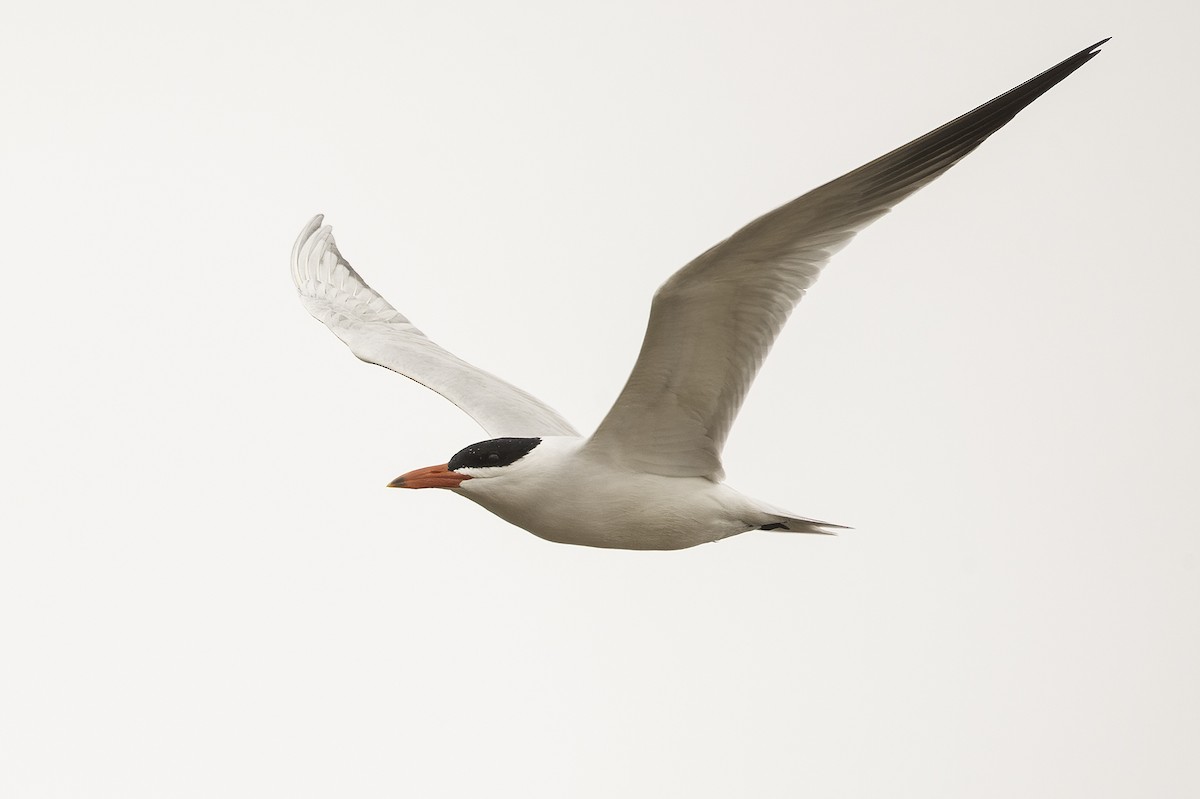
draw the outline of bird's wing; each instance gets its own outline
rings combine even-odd
[[[305,226],[294,244],[291,259],[292,276],[306,310],[323,323],[362,360],[388,368],[441,394],[471,416],[493,437],[522,436],[579,435],[570,424],[546,404],[518,388],[462,360],[435,344],[376,292],[369,287],[337,250],[330,225],[322,227],[323,216],[317,215]]]
[[[617,459],[630,468],[668,476],[722,477],[720,454],[731,425],[765,356],[793,309],[829,259],[858,232],[956,163],[1033,101],[1096,55],[1103,40],[961,117],[753,221],[675,273],[655,294],[644,342],[628,382],[584,450],[592,455]]]

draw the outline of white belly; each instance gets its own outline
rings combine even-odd
[[[562,543],[612,548],[667,550],[684,548],[718,540],[758,527],[762,522],[753,502],[729,487],[703,478],[676,478],[611,469],[598,469],[593,463],[575,470],[561,461],[556,469],[526,473],[520,481],[470,480],[459,492],[509,522],[547,540]]]

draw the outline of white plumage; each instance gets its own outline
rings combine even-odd
[[[339,337],[362,360],[391,369],[439,393],[468,413],[492,436],[578,435],[577,431],[556,412],[526,392],[462,360],[435,344],[374,290],[369,287],[337,250],[330,225],[322,227],[323,216],[317,215],[308,223],[297,239],[292,252],[292,275],[305,308]]]
[[[1096,55],[1103,40],[965,115],[755,220],[675,273],[656,293],[643,346],[626,386],[591,438],[583,438],[554,410],[522,390],[459,359],[434,343],[362,280],[337,249],[330,229],[318,215],[305,226],[292,251],[292,275],[306,309],[335,333],[361,359],[396,371],[442,394],[474,418],[494,439],[467,447],[444,464],[410,472],[392,482],[393,487],[447,487],[541,537],[563,543],[635,549],[678,549],[756,529],[825,533],[836,526],[792,514],[751,499],[722,483],[721,450],[741,404],[770,348],[792,311],[832,256],[858,232],[962,158],[1034,100]]]

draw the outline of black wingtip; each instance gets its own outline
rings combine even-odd
[[[1084,49],[1070,58],[1066,60],[1068,62],[1078,60],[1081,65],[1092,58],[1099,54],[1101,47],[1105,44],[1110,41],[1112,37],[1107,37]]]

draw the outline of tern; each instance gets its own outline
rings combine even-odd
[[[594,433],[585,438],[552,408],[515,386],[464,361],[434,343],[364,281],[340,253],[320,214],[305,226],[292,248],[291,273],[303,304],[362,360],[393,370],[443,395],[478,422],[490,438],[460,449],[444,463],[407,472],[389,483],[389,487],[447,489],[470,499],[501,518],[550,542],[638,550],[678,550],[753,530],[828,533],[842,527],[782,510],[744,495],[723,482],[721,451],[746,393],[787,318],[828,261],[860,231],[967,155],[1028,105],[1095,56],[1107,38],[947,124],[756,219],[675,272],[655,293],[643,344],[627,383]]]

